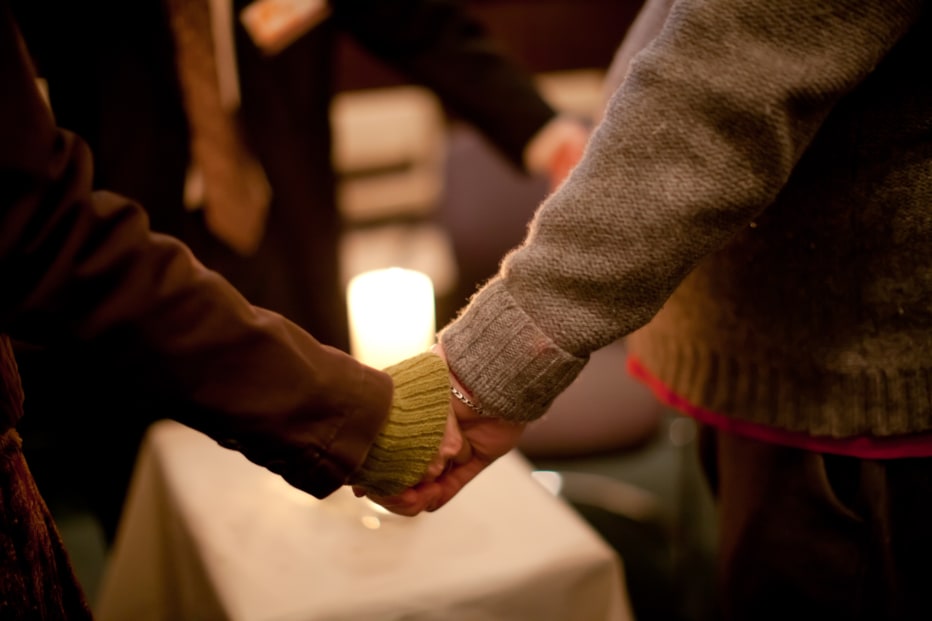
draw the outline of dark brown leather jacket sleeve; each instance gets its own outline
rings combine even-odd
[[[343,352],[323,345],[281,316],[249,305],[225,280],[202,266],[177,240],[150,232],[144,210],[118,195],[91,191],[92,162],[87,148],[76,136],[57,129],[35,86],[34,75],[6,0],[0,0],[0,305],[0,332],[22,341],[48,347],[78,344],[111,362],[106,371],[164,403],[165,415],[205,432],[225,446],[240,450],[251,460],[283,475],[292,484],[321,498],[336,489],[360,466],[389,412],[393,385],[388,375],[360,364]]]

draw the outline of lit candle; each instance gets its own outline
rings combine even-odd
[[[435,336],[435,309],[433,284],[426,274],[413,270],[394,267],[361,273],[350,280],[347,292],[350,332],[351,354],[366,365],[381,369],[427,350],[432,346]]]

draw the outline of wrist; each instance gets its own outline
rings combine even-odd
[[[444,351],[442,346],[439,342],[431,347],[430,351],[440,357],[447,366],[449,374],[450,391],[453,409],[457,415],[477,415],[485,417],[492,417],[481,404],[461,382],[447,363]]]
[[[420,482],[430,462],[439,449],[444,435],[450,404],[447,367],[441,358],[431,353],[425,353],[408,359],[386,369],[394,382],[394,394],[390,413],[380,434],[376,437],[364,463],[349,483],[380,495],[394,495]]]
[[[454,385],[451,382],[450,390],[454,397],[461,403],[471,410],[480,415],[486,414],[481,406],[470,398]]]

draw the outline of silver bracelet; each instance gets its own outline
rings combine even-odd
[[[483,408],[479,405],[472,401],[454,386],[451,385],[450,389],[452,393],[458,400],[466,405],[466,406],[479,414],[484,414]]]

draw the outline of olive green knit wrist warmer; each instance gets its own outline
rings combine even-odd
[[[438,355],[429,352],[407,359],[384,370],[392,376],[394,384],[393,402],[388,420],[372,447],[362,467],[351,480],[351,484],[361,487],[377,495],[394,495],[420,482],[430,461],[437,454],[443,436],[450,407],[449,373],[446,364]]]

